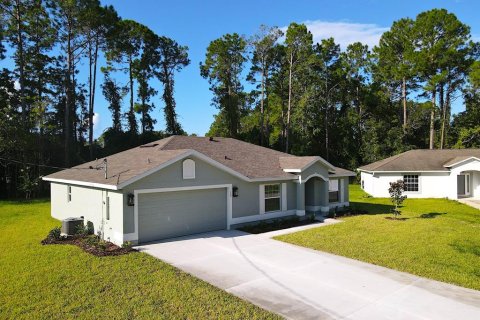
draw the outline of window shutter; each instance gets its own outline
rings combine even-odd
[[[287,203],[287,183],[282,183],[281,188],[281,209],[282,211],[286,211],[288,210]]]
[[[265,185],[259,185],[259,212],[260,214],[264,214],[265,212]]]

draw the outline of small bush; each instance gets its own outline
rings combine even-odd
[[[87,236],[92,234],[88,225],[81,225],[77,227],[76,234],[80,236]]]
[[[128,249],[131,249],[133,245],[131,241],[125,241],[124,243],[123,241],[122,248]]]
[[[100,240],[97,245],[97,248],[102,251],[105,251],[106,250],[108,245],[107,241],[103,240]]]
[[[57,226],[58,227],[55,227],[49,231],[47,238],[55,240],[60,240],[61,238],[61,228]]]
[[[100,241],[100,239],[99,237],[94,235],[91,235],[84,238],[83,241],[86,245],[94,247],[97,247]]]

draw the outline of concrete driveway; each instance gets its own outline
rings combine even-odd
[[[140,250],[169,263],[228,292],[262,307],[291,319],[460,319],[480,319],[480,292],[426,279],[357,261],[280,242],[261,235],[252,235],[238,231],[220,231],[139,246]]]

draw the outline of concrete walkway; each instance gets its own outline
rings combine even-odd
[[[277,241],[264,236],[252,235],[237,231],[220,231],[139,246],[138,249],[167,262],[191,274],[252,303],[291,319],[449,319],[476,320],[480,319],[480,291],[471,290],[427,279],[346,258]]]
[[[480,199],[466,198],[462,198],[464,199],[458,199],[458,201],[462,203],[472,207],[480,210]]]

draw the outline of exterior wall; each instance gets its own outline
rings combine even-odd
[[[123,221],[125,234],[133,233],[135,228],[134,207],[127,206],[126,199],[128,193],[134,193],[134,190],[146,189],[167,188],[232,184],[232,186],[238,187],[238,197],[232,197],[232,224],[237,224],[264,219],[268,219],[283,216],[295,214],[296,204],[296,185],[294,180],[263,182],[247,182],[213,166],[198,158],[194,157],[189,157],[194,160],[196,165],[195,179],[190,179],[184,180],[182,173],[182,165],[183,159],[124,188],[123,192],[124,194],[123,209],[124,214]],[[286,187],[287,210],[279,212],[260,214],[260,184],[278,183]]]
[[[394,173],[382,173],[380,172],[373,174],[362,172],[361,177],[364,183],[364,191],[375,197],[389,197],[388,189],[389,187],[389,183],[399,180],[403,180],[403,175],[408,174],[419,175],[419,192],[405,192],[408,198],[440,198],[451,197],[451,192],[452,186],[449,172],[437,172],[427,173],[429,172],[421,173],[414,172]],[[455,195],[456,193],[456,179],[455,181]]]
[[[454,199],[458,199],[457,190],[457,175],[464,173],[470,173],[471,175],[470,183],[471,197],[480,197],[480,161],[473,159],[462,163],[451,168],[451,175],[450,179],[451,187],[449,190],[449,198]]]
[[[94,233],[102,232],[105,239],[109,240],[116,243],[122,243],[123,227],[123,204],[122,206],[123,197],[122,193],[94,188],[71,185],[71,200],[69,203],[67,191],[68,189],[68,184],[51,183],[51,214],[53,218],[60,220],[71,217],[78,217],[83,216],[86,223],[91,222],[94,228]],[[110,198],[110,219],[106,221],[106,209],[105,200],[107,196]]]

